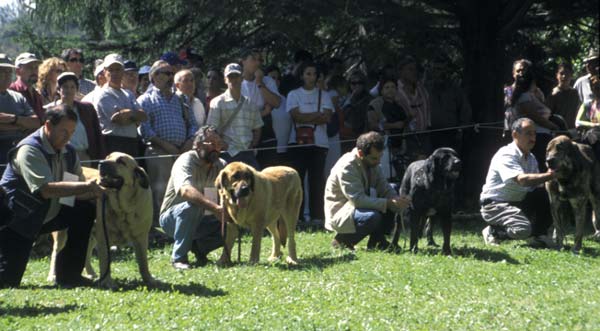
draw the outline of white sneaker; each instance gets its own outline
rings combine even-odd
[[[492,229],[491,226],[486,226],[482,231],[483,238],[486,245],[497,246],[501,243],[500,242],[499,239],[495,237],[492,233]]]

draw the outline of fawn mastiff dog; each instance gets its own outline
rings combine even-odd
[[[148,235],[152,225],[153,206],[152,201],[152,195],[147,174],[130,155],[113,151],[105,160],[100,163],[99,170],[83,167],[83,171],[86,179],[99,179],[101,185],[111,189],[106,195],[106,201],[101,198],[97,200],[96,223],[92,231],[86,264],[86,273],[94,275],[88,260],[94,245],[94,239],[97,243],[97,251],[100,267],[100,275],[99,284],[103,287],[114,287],[110,272],[109,249],[110,245],[131,243],[133,246],[139,270],[144,281],[147,285],[156,285],[156,281],[149,272],[147,256],[148,242]],[[58,235],[53,234],[55,241],[51,262],[50,278],[54,275],[54,260],[57,252],[64,247],[66,240],[66,231],[60,231]],[[103,201],[105,203],[103,211]]]
[[[565,232],[565,227],[574,221],[575,225],[575,241],[572,249],[574,253],[578,253],[582,246],[582,240],[586,218],[587,203],[591,202],[595,214],[594,227],[596,232],[594,237],[600,237],[600,163],[596,158],[591,147],[587,145],[574,142],[566,136],[558,136],[549,142],[546,152],[546,161],[549,169],[554,170],[557,179],[544,183],[549,196],[552,216],[554,221],[556,243],[558,248],[562,249]]]
[[[215,185],[219,191],[222,203],[235,223],[239,225],[250,229],[252,237],[252,244],[250,258],[250,263],[257,263],[259,260],[261,241],[265,228],[272,234],[272,251],[269,261],[276,261],[282,254],[279,247],[285,246],[287,238],[288,252],[287,263],[293,265],[298,264],[296,252],[295,231],[303,194],[299,175],[294,169],[283,166],[269,167],[259,172],[250,166],[240,162],[231,162],[220,172],[215,181]],[[230,263],[229,253],[238,230],[233,227],[228,227],[228,232],[225,239],[225,246],[220,263],[225,264]]]

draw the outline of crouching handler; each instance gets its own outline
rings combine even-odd
[[[227,218],[227,213],[217,202],[217,192],[214,186],[215,179],[226,163],[218,156],[225,144],[214,126],[208,125],[200,128],[196,134],[193,143],[193,149],[180,155],[175,162],[172,168],[165,195],[161,208],[159,222],[163,230],[174,239],[173,251],[171,261],[174,268],[180,270],[191,269],[187,255],[190,250],[195,254],[198,266],[208,263],[207,254],[211,251],[223,246],[220,221]]]
[[[385,249],[389,245],[384,236],[393,226],[393,213],[407,207],[411,200],[407,197],[400,197],[385,178],[380,167],[380,163],[384,148],[384,139],[379,133],[369,132],[359,136],[355,148],[341,157],[334,166],[327,180],[325,192],[325,228],[331,231],[338,232],[331,244],[335,247],[345,246],[351,249],[366,236],[370,236],[367,248]]]
[[[67,106],[63,105],[47,111],[44,125],[39,129],[21,141],[8,154],[9,162],[0,181],[0,185],[6,194],[3,203],[10,215],[0,220],[0,288],[19,286],[28,262],[32,246],[38,235],[66,228],[68,237],[65,248],[58,253],[56,260],[56,283],[60,286],[70,287],[93,284],[81,276],[85,260],[89,237],[95,216],[95,207],[88,200],[101,196],[105,189],[92,180],[85,182],[75,149],[68,143],[75,130],[77,122],[77,114]]]

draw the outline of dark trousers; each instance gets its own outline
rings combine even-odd
[[[220,157],[228,163],[235,162],[242,162],[253,167],[254,168],[259,171],[261,170],[259,163],[257,161],[253,151],[243,151],[238,153],[234,156],[232,156],[227,152],[221,152]]]
[[[546,189],[542,187],[541,188],[537,188],[533,191],[528,193],[523,201],[520,202],[520,206],[523,211],[532,221],[532,236],[546,235],[548,230],[553,223],[552,217],[551,215],[549,198]]]
[[[262,169],[272,166],[292,166],[292,163],[288,156],[288,152],[280,153],[277,152],[277,141],[273,140],[275,141],[264,142],[259,145],[259,148],[264,148],[266,149],[259,150],[256,157],[258,163]]]
[[[80,278],[84,266],[90,233],[95,217],[95,206],[89,202],[77,201],[74,207],[61,206],[59,214],[52,220],[42,227],[40,234],[48,233],[57,230],[68,229],[68,238],[64,249],[58,253],[56,261],[56,282],[65,284],[74,282]],[[27,265],[32,247],[35,239],[26,238],[7,227],[0,231],[0,288],[19,286]]]
[[[105,135],[106,150],[108,154],[116,151],[119,152],[125,153],[133,157],[138,157],[142,155],[141,150],[141,144],[140,139],[136,138],[124,137],[109,135]]]
[[[324,220],[324,197],[325,183],[324,170],[328,150],[327,148],[311,146],[305,147],[296,147],[289,150],[293,154],[294,160],[294,167],[299,174],[303,185],[303,191],[305,190],[304,183],[305,176],[308,176],[309,194],[309,206],[311,218]],[[304,199],[300,211],[299,219],[302,219],[304,208]]]
[[[376,210],[357,208],[354,212],[353,216],[356,233],[351,233],[337,234],[335,237],[336,240],[348,246],[354,246],[367,236],[370,236],[367,246],[369,248],[375,248],[376,245],[385,241],[385,234],[391,230],[394,224],[394,214],[389,212],[384,214]]]

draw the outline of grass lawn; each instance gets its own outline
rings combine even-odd
[[[49,264],[48,259],[32,260],[28,266],[21,289],[0,290],[0,330],[385,330],[600,330],[600,244],[586,240],[582,254],[576,257],[567,251],[537,250],[521,246],[524,242],[507,242],[498,247],[484,247],[480,232],[482,225],[474,220],[456,220],[453,235],[453,259],[440,255],[439,249],[423,247],[417,255],[404,252],[397,254],[367,251],[359,245],[355,255],[330,248],[331,232],[299,232],[297,239],[301,267],[289,268],[283,264],[267,264],[266,258],[270,249],[270,238],[263,238],[261,263],[257,265],[237,264],[230,268],[218,268],[214,264],[184,272],[177,272],[169,264],[171,245],[152,248],[150,254],[150,271],[166,285],[158,289],[147,289],[141,282],[131,249],[125,249],[115,257],[112,270],[114,278],[121,288],[115,291],[92,288],[61,290],[50,287],[45,280]],[[250,247],[248,237],[244,237],[241,261],[247,261]],[[436,227],[436,240],[441,244],[441,235]],[[210,255],[214,262],[220,250]]]

